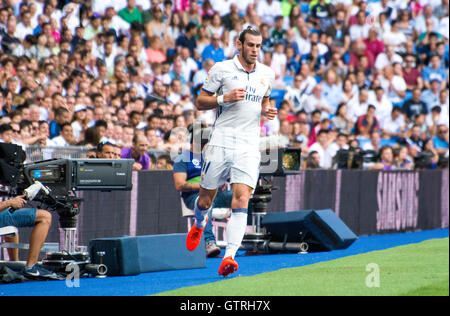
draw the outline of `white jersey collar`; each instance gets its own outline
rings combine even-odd
[[[250,72],[249,72],[244,68],[240,62],[238,56],[239,56],[238,54],[233,57],[233,61],[237,68],[247,73],[252,73],[256,71],[258,62],[258,60],[255,64],[255,68]]]

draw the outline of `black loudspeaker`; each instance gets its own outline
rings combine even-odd
[[[140,266],[137,237],[123,236],[125,237],[111,238],[102,238],[91,240],[89,243],[89,253],[93,264],[104,264],[107,268],[107,276],[131,276],[140,274]]]
[[[298,244],[305,243],[308,245],[308,251],[328,251],[348,248],[358,238],[332,210],[309,210],[303,211],[279,213],[268,213],[262,219],[261,226],[265,228],[268,237],[271,243],[279,243],[283,244],[292,243]]]

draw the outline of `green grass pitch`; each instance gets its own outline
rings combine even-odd
[[[213,283],[161,293],[158,295],[171,296],[300,296],[443,296],[449,296],[449,238],[424,241],[417,244],[413,244],[351,256],[330,261],[294,268],[283,269],[248,277],[236,277]]]

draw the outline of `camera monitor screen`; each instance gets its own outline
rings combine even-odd
[[[260,176],[285,176],[289,174],[295,174],[300,172],[301,164],[301,148],[289,148],[268,148],[265,150],[261,151],[261,157]]]
[[[283,154],[283,168],[285,172],[295,172],[293,173],[300,171],[301,163],[301,151],[297,150],[291,150],[287,149]]]

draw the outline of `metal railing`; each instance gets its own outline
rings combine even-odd
[[[93,150],[93,148],[82,146],[50,146],[44,147],[37,145],[29,145],[23,147],[26,153],[26,163],[28,163],[51,159],[66,159],[87,158],[88,153]],[[168,152],[163,150],[149,149],[147,154],[153,154],[156,158],[163,154],[167,154]]]
[[[28,146],[24,146],[24,151],[25,149],[27,159],[26,162],[34,162],[51,159],[58,159],[81,158],[86,158],[89,151],[93,149],[83,146],[72,146],[56,147],[50,146],[44,147],[37,145],[30,145]]]

